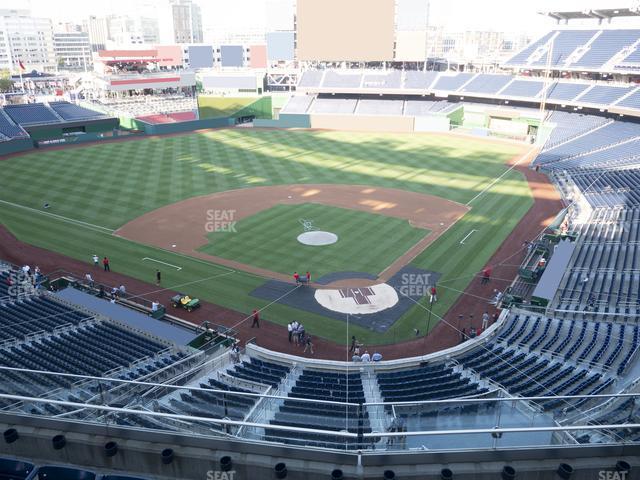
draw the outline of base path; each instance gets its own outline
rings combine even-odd
[[[239,221],[280,204],[290,205],[308,203],[314,203],[357,210],[405,219],[413,226],[430,230],[428,234],[400,256],[380,274],[377,280],[359,281],[354,287],[384,282],[412,260],[468,211],[469,207],[435,196],[401,190],[357,185],[305,184],[301,185],[271,186],[232,190],[188,199],[154,210],[129,222],[116,231],[116,235],[138,242],[178,252],[265,277],[290,282],[291,276],[197,251],[208,242],[208,235],[213,216],[212,211],[225,212],[225,220]],[[337,285],[313,285],[319,288],[329,288]],[[231,218],[228,212],[233,212]]]

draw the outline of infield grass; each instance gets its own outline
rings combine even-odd
[[[508,169],[504,161],[525,151],[521,146],[446,135],[398,134],[231,129],[117,142],[55,150],[44,150],[0,161],[0,220],[21,240],[89,263],[91,253],[110,256],[113,270],[151,282],[156,266],[141,260],[145,256],[183,267],[180,271],[163,270],[163,281],[167,286],[189,283],[189,294],[244,312],[267,304],[247,294],[262,283],[262,279],[243,272],[230,273],[223,267],[132,242],[112,235],[111,231],[146,212],[186,198],[238,188],[293,183],[325,183],[370,185],[414,191],[467,203]],[[472,203],[472,210],[414,260],[413,265],[444,273],[434,314],[443,315],[532,204],[531,193],[521,173],[512,170],[488,191]],[[345,342],[345,323],[275,304],[264,311],[264,318],[283,324],[301,317],[312,334]],[[351,326],[350,332],[366,343],[391,343],[411,337],[413,328],[424,330],[425,311],[417,307],[407,313],[384,335]],[[477,230],[462,246],[459,242],[472,230]],[[46,201],[52,206],[46,212],[41,209]]]
[[[361,272],[377,275],[426,235],[430,231],[411,226],[407,220],[360,211],[312,203],[295,205],[278,205],[241,220],[234,225],[236,232],[213,232],[208,235],[209,244],[199,249],[203,252],[284,274],[310,271],[315,279],[332,272],[349,271]],[[310,219],[318,229],[338,235],[338,241],[332,245],[320,246],[304,245],[297,241],[297,236],[304,232],[300,219]]]

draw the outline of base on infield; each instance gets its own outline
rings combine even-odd
[[[338,241],[338,236],[334,233],[323,231],[309,231],[298,235],[297,240],[301,243],[305,245],[316,246],[323,246],[333,244]]]

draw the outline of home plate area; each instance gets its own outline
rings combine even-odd
[[[333,289],[316,289],[314,296],[316,301],[324,307],[330,310],[346,314],[369,314],[379,312],[393,307],[399,300],[398,294],[394,288],[389,285],[383,283],[368,287]]]
[[[404,288],[409,277],[428,275],[433,282],[438,282],[440,274],[436,272],[405,266],[385,283],[361,287],[343,287],[334,289],[328,288],[317,289],[310,287],[300,287],[291,293],[292,284],[271,279],[251,292],[252,296],[332,318],[349,322],[380,333],[384,333],[423,296],[420,290]],[[335,279],[345,280],[347,275],[355,280],[361,280],[370,276],[353,272],[337,272],[326,276]],[[323,284],[327,281],[321,277],[316,283]]]

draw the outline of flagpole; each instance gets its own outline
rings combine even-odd
[[[18,58],[19,75],[20,81],[22,88],[22,93],[25,93],[25,89],[22,75],[23,65],[21,60],[19,59]]]

